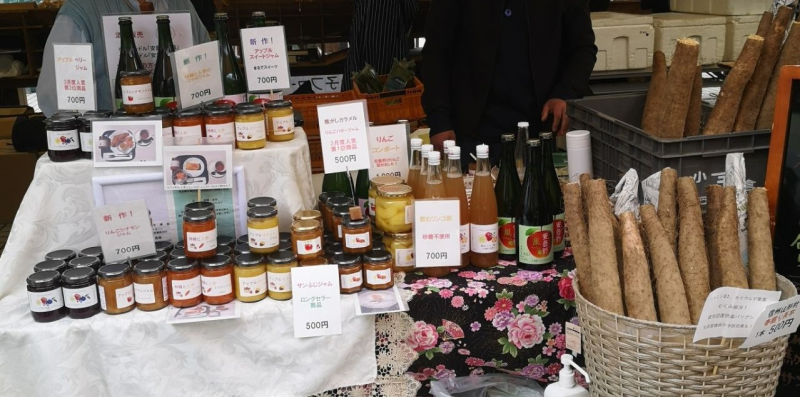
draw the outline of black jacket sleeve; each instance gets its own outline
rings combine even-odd
[[[595,37],[590,16],[589,0],[568,0],[563,3],[565,7],[562,14],[562,35],[563,39],[561,51],[561,59],[562,71],[550,97],[565,100],[579,98],[591,94],[589,87],[589,79],[596,63],[597,48],[595,44]]]
[[[452,90],[452,72],[454,68],[456,43],[459,20],[458,0],[435,0],[431,1],[425,28],[425,37],[426,41],[422,52],[424,61],[422,66],[425,89],[422,99],[422,104],[426,114],[431,136],[449,130],[453,129],[451,94]]]

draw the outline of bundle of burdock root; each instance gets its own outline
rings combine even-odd
[[[579,183],[571,183],[564,186],[565,210],[582,295],[600,308],[636,319],[681,325],[697,324],[707,297],[714,289],[725,286],[775,291],[777,287],[772,251],[767,194],[764,188],[753,189],[748,196],[747,217],[749,272],[744,269],[739,246],[736,194],[734,187],[708,186],[707,191],[707,211],[703,217],[695,181],[690,177],[678,178],[675,169],[662,170],[657,211],[651,204],[639,207],[640,221],[632,211],[616,217],[612,211],[604,179],[593,180],[583,174]]]

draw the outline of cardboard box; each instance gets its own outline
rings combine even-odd
[[[0,169],[9,170],[14,170],[3,173],[6,180],[3,190],[3,194],[0,194],[0,224],[12,224],[21,202],[33,178],[36,163],[40,155],[37,153],[19,153],[14,150],[10,139],[4,139],[0,141]]]

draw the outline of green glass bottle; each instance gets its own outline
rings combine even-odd
[[[372,217],[374,214],[370,213],[369,208],[369,188],[370,190],[369,169],[363,169],[358,171],[356,182],[355,191],[357,204],[362,208],[362,214]]]
[[[354,197],[354,192],[351,179],[346,172],[339,172],[337,173],[333,173],[325,174],[323,178],[322,192],[329,192],[338,191],[343,193],[350,198]]]
[[[228,17],[227,13],[215,13],[215,22],[217,38],[220,55],[220,68],[223,79],[223,90],[224,94],[223,101],[234,105],[245,102],[247,90],[245,76],[235,57],[233,49],[230,43],[228,25]]]
[[[528,149],[528,161],[522,191],[522,196],[518,204],[517,217],[517,229],[516,238],[518,267],[530,266],[542,266],[552,264],[554,256],[553,249],[553,212],[550,208],[549,202],[544,186],[541,170],[542,156],[541,141],[537,139],[529,139],[527,143]]]
[[[501,155],[499,165],[500,169],[497,181],[495,185],[495,194],[497,199],[498,211],[499,241],[499,256],[505,260],[515,260],[517,251],[516,240],[516,216],[521,187],[515,157],[515,138],[513,134],[502,134],[501,139]]]
[[[546,192],[550,206],[554,213],[553,238],[553,250],[556,258],[560,257],[566,246],[565,240],[565,210],[563,194],[557,175],[553,159],[553,152],[555,144],[552,132],[541,132],[539,136],[542,142],[542,165],[543,187]]]
[[[156,107],[164,107],[173,102],[175,98],[175,92],[172,65],[168,56],[176,50],[172,40],[169,15],[160,15],[156,17],[158,29],[158,53],[152,80],[153,93]]]
[[[251,27],[263,27],[267,26],[266,21],[266,17],[265,12],[261,11],[254,11],[251,15]]]
[[[122,91],[120,81],[121,73],[126,71],[144,69],[143,63],[140,58],[133,38],[132,19],[129,17],[119,17],[118,21],[120,33],[120,39],[121,43],[119,60],[115,80],[115,109],[122,109]]]

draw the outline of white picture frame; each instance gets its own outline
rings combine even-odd
[[[192,146],[166,146],[163,150],[163,156],[167,159],[163,165],[163,188],[168,191],[183,190],[228,189],[234,187],[230,170],[233,165],[232,145],[194,145]],[[181,175],[179,182],[176,175]],[[189,168],[190,164],[195,168]]]
[[[163,145],[162,122],[160,117],[145,117],[135,120],[121,119],[111,118],[92,121],[92,160],[95,168],[115,168],[138,167],[161,166],[163,162]],[[133,148],[125,146],[127,142],[133,142]]]

